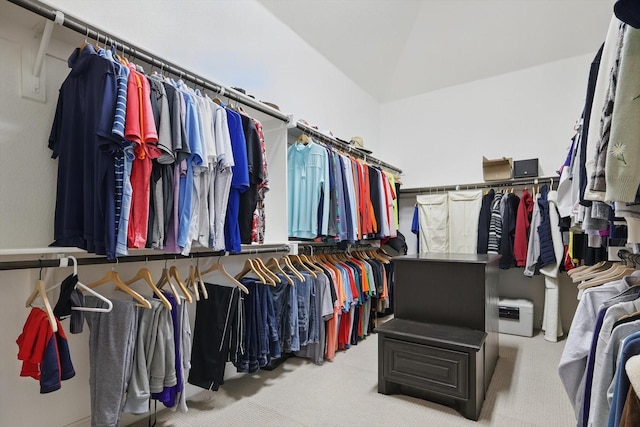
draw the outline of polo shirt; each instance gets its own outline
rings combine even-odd
[[[73,246],[107,256],[112,260],[115,256],[115,216],[114,193],[115,171],[112,151],[119,147],[112,138],[113,114],[116,105],[117,81],[114,63],[99,56],[91,44],[81,49],[75,49],[67,61],[71,70],[60,88],[54,119],[47,146],[52,150],[52,158],[58,159],[58,168],[53,246]],[[84,108],[77,108],[81,104]]]
[[[160,157],[160,153],[155,145],[158,141],[158,137],[150,99],[150,86],[145,76],[137,71],[134,64],[129,64],[130,72],[127,95],[127,112],[125,126],[125,134],[127,139],[136,143],[134,150],[135,158],[133,162],[130,179],[133,191],[131,202],[127,241],[130,248],[144,248],[147,242],[150,199],[150,181],[152,166],[152,159]]]
[[[320,229],[322,235],[327,235],[329,218],[328,209],[330,200],[329,195],[329,178],[328,155],[325,149],[316,143],[310,141],[309,145],[295,144],[289,147],[287,152],[288,166],[288,181],[287,185],[288,197],[288,236],[309,239],[316,238]],[[320,225],[317,214],[322,194],[327,195],[323,199],[322,209],[323,215]]]

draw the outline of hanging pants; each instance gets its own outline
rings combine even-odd
[[[466,190],[464,191],[449,191],[448,196],[449,236],[449,252],[454,253],[477,253],[477,248],[478,230],[479,216],[481,208],[483,195],[481,190]]]
[[[449,252],[449,245],[448,198],[446,194],[436,194],[432,195],[420,195],[415,198],[419,207],[420,249],[421,253],[433,252],[444,253]]]
[[[91,426],[118,426],[120,421],[124,399],[132,369],[137,331],[137,308],[134,301],[126,301],[112,300],[113,306],[111,312],[84,312],[90,331],[89,341],[90,363]],[[85,307],[104,308],[107,304],[95,297],[88,295],[85,299]]]

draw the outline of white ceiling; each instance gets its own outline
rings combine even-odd
[[[463,83],[597,51],[605,35],[612,12],[613,0],[259,0],[266,8],[378,101],[387,102]]]

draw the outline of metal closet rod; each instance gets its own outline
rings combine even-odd
[[[242,93],[187,71],[174,64],[109,34],[92,29],[84,22],[76,18],[70,18],[65,14],[63,26],[87,37],[106,44],[112,44],[116,49],[158,68],[204,88],[208,89],[233,100],[287,123],[291,120],[289,116]],[[56,19],[56,11],[50,9],[38,2],[27,0],[7,0],[10,2],[52,21]]]
[[[344,151],[346,151],[351,154],[362,159],[367,162],[373,163],[402,175],[402,170],[394,166],[388,164],[374,157],[361,152],[348,144],[328,136],[309,126],[301,122],[297,122],[296,127],[304,132],[304,134],[308,134],[324,142],[337,147]]]
[[[225,251],[203,251],[201,252],[193,252],[188,256],[183,256],[179,254],[164,253],[160,254],[126,256],[119,258],[115,261],[104,258],[77,258],[77,265],[94,265],[107,264],[116,265],[121,263],[159,261],[183,260],[195,258],[204,258],[225,256]],[[35,260],[9,261],[0,261],[0,270],[9,270],[32,269],[54,267],[59,267],[60,263],[59,259],[39,259]],[[276,247],[243,249],[240,253],[230,255],[248,255],[268,253],[289,252],[289,245],[283,245]]]
[[[423,194],[432,192],[460,190],[469,189],[469,190],[476,189],[530,185],[542,185],[549,184],[553,188],[554,184],[557,185],[559,177],[541,177],[519,178],[514,178],[506,180],[492,181],[487,181],[479,183],[463,184],[426,187],[400,189],[400,195],[403,196],[417,194]]]
[[[378,246],[374,246],[374,245],[365,241],[361,241],[356,243],[350,243],[346,249],[339,249],[337,242],[303,242],[305,243],[298,242],[298,250],[305,250],[311,253],[318,250],[318,253],[326,253],[326,251],[341,252],[348,252],[352,250],[369,249],[378,249]]]

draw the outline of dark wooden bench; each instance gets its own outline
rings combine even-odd
[[[398,393],[411,395],[453,407],[468,419],[477,421],[485,395],[485,341],[487,336],[486,332],[459,327],[419,322],[401,319],[393,319],[376,328],[378,335],[378,392],[384,394]]]

